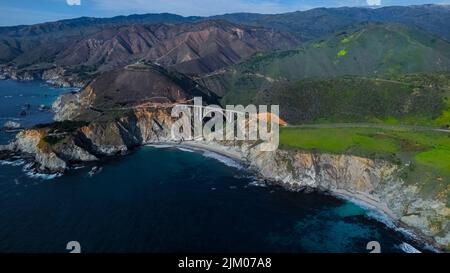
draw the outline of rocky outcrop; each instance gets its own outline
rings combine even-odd
[[[224,143],[206,142],[201,144],[195,143],[191,146],[208,149],[228,156],[244,159],[256,173],[266,180],[291,190],[301,191],[314,189],[351,199],[360,201],[383,212],[402,226],[406,227],[420,237],[426,238],[428,242],[437,247],[446,251],[450,251],[450,209],[444,200],[428,197],[422,193],[419,186],[408,184],[401,178],[401,174],[407,166],[398,165],[384,160],[376,160],[350,155],[342,155],[324,154],[308,151],[279,149],[273,152],[260,151],[258,147],[248,143]]]
[[[80,110],[82,107],[81,102],[80,93],[68,93],[59,96],[52,105],[52,108],[55,114],[54,119],[56,121],[72,120],[76,118],[80,114]]]
[[[307,151],[279,149],[273,152],[265,152],[258,149],[259,146],[251,143],[212,143],[205,143],[205,147],[226,154],[232,152],[244,160],[263,178],[293,190],[316,189],[358,199],[383,211],[396,220],[406,225],[444,249],[450,249],[450,210],[444,200],[425,196],[417,185],[404,183],[401,174],[408,167],[381,160],[369,159],[351,155],[341,155],[323,154]],[[18,134],[14,143],[0,149],[10,152],[32,155],[39,171],[62,172],[70,168],[72,163],[101,160],[105,157],[124,154],[138,146],[149,143],[173,142],[170,135],[172,125],[175,120],[171,116],[171,108],[157,107],[135,108],[114,118],[104,113],[89,123],[80,123],[68,121],[61,122],[47,128],[26,130]],[[81,93],[73,94],[55,103],[59,117],[62,121],[80,112],[80,106],[86,107],[95,101],[97,93],[87,88]]]
[[[24,154],[28,154],[34,157],[34,161],[38,163],[37,167],[38,171],[45,172],[63,172],[67,167],[67,163],[63,160],[58,157],[52,150],[47,147],[43,141],[43,136],[44,138],[46,132],[43,130],[26,130],[19,133],[16,137],[16,141],[12,144],[10,144],[10,148],[15,152],[19,152]]]
[[[86,79],[82,80],[78,75],[67,71],[61,67],[50,68],[34,69],[19,69],[13,66],[9,65],[0,66],[0,80],[10,79],[19,81],[23,81],[42,80],[53,86],[62,87],[76,87],[80,88],[84,86],[90,79]]]
[[[25,130],[17,134],[15,141],[8,145],[0,147],[0,153],[9,153],[31,155],[35,162],[39,171],[46,172],[65,172],[73,163],[99,160],[105,157],[123,154],[140,145],[151,142],[170,141],[169,136],[172,120],[170,116],[170,110],[164,109],[154,109],[152,110],[134,110],[123,117],[115,120],[100,121],[87,124],[67,121],[55,124],[45,128]]]
[[[418,186],[406,184],[399,175],[403,167],[383,160],[375,160],[348,155],[317,154],[313,152],[276,150],[276,152],[260,152],[254,148],[245,150],[245,155],[251,164],[264,178],[280,182],[289,188],[301,189],[307,187],[328,191],[359,199],[380,209],[393,218],[434,240],[439,246],[450,249],[450,209],[444,200],[425,198]]]
[[[383,211],[391,217],[413,229],[443,249],[450,249],[450,210],[444,201],[424,197],[417,186],[405,183],[400,177],[403,167],[383,160],[376,160],[349,155],[334,155],[295,150],[279,150],[272,152],[263,152],[250,143],[211,143],[205,143],[205,147],[226,154],[234,153],[244,160],[263,178],[293,190],[316,189],[358,199]],[[69,168],[73,162],[96,161],[108,156],[121,155],[142,144],[151,143],[171,142],[170,129],[174,121],[170,114],[170,109],[148,109],[136,110],[112,121],[100,121],[82,125],[68,133],[63,133],[51,128],[26,130],[18,134],[15,142],[6,147],[0,147],[1,150],[32,155],[40,171],[61,172]]]
[[[17,122],[11,121],[7,121],[3,126],[4,129],[7,130],[15,130],[21,128],[21,124]]]
[[[62,67],[58,67],[50,69],[49,69],[42,72],[41,79],[51,85],[61,87],[76,87],[81,88],[85,85],[86,85],[89,80],[88,79],[82,80],[78,75],[68,72]]]
[[[0,66],[0,79],[4,80],[5,79],[9,79],[23,81],[30,81],[35,79],[40,78],[40,74],[30,71],[23,71],[19,70],[12,66]]]

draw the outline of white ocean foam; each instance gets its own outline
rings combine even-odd
[[[407,228],[400,227],[395,223],[391,217],[384,212],[378,209],[374,206],[366,203],[358,199],[340,195],[344,199],[349,201],[357,205],[366,210],[366,216],[379,222],[391,229],[402,234],[406,237],[421,244],[423,248],[433,252],[437,252],[436,248],[420,239],[417,235],[410,230],[406,229]],[[413,247],[411,246],[411,248],[407,248],[411,251]],[[406,249],[407,245],[404,245],[405,249]],[[401,248],[401,244],[399,247]]]
[[[16,166],[21,166],[25,164],[26,163],[25,160],[21,159],[17,159],[19,160],[10,160],[12,161],[6,160],[0,160],[0,165]]]
[[[24,165],[22,169],[29,178],[45,180],[51,180],[62,176],[64,174],[60,173],[48,174],[44,173],[40,173],[33,168],[34,167],[34,163],[28,163]]]
[[[22,168],[24,172],[28,172],[28,171],[32,170],[32,169],[34,165],[35,164],[31,162],[26,164],[25,164],[23,168]]]
[[[406,253],[420,253],[422,252],[418,250],[409,244],[405,242],[403,242],[400,246],[399,244],[399,248]]]
[[[101,167],[96,166],[92,168],[88,173],[89,176],[91,177],[95,175],[96,174],[97,174],[103,170],[103,168]]]
[[[175,147],[178,149],[185,152],[192,152],[190,153],[196,152],[194,150],[181,147]]]
[[[251,182],[247,185],[249,186],[260,187],[267,187],[267,184],[262,180],[256,180]]]
[[[244,173],[239,173],[233,176],[235,177],[233,178],[240,179],[257,180],[259,180],[256,175],[252,174]]]
[[[398,229],[403,229],[399,227],[394,223],[394,222],[388,215],[383,212],[379,211],[376,211],[371,207],[360,203],[356,205],[364,208],[368,210],[366,214],[367,216],[368,217],[378,221],[379,222],[383,223],[386,226],[391,229],[397,230]]]
[[[414,240],[419,240],[416,234],[406,228],[400,227],[395,223],[391,217],[384,212],[372,205],[366,203],[356,198],[352,198],[347,196],[341,196],[345,199],[353,203],[366,210],[366,216],[379,222],[382,223],[389,228],[397,232],[401,233],[405,236]]]
[[[164,148],[169,148],[173,147],[173,145],[161,144],[146,144],[148,145],[144,145],[150,147],[163,149]]]
[[[174,147],[180,150],[188,152],[192,152],[201,151],[201,154],[206,157],[214,159],[228,166],[233,167],[239,169],[243,169],[242,165],[236,161],[230,158],[208,150],[202,149],[191,149],[189,148],[176,146],[168,144],[148,144],[144,146],[146,146],[160,149],[169,148],[174,148]]]
[[[228,166],[233,167],[239,169],[243,169],[243,166],[236,161],[232,159],[213,152],[208,151],[204,151],[202,154],[203,156],[214,159]]]
[[[46,180],[51,180],[62,176],[62,174],[60,173],[50,174],[46,174],[33,171],[30,171],[26,172],[26,175],[31,178]]]
[[[377,220],[377,221],[382,223],[391,229],[401,233],[407,237],[415,240],[419,240],[419,239],[416,234],[409,230],[405,228],[397,226],[390,216],[382,212],[374,210],[369,207],[367,214],[368,217]]]
[[[433,252],[437,252],[437,249],[431,245],[425,242],[413,232],[406,228],[398,226],[393,220],[390,216],[371,205],[354,198],[344,198],[359,206],[367,210],[366,216],[382,223],[389,228],[404,235],[405,237],[417,242],[420,243],[423,248]]]

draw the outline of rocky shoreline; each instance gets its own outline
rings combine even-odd
[[[399,230],[404,230],[407,235],[411,237],[431,250],[437,252],[445,252],[449,250],[444,245],[436,242],[432,236],[426,234],[419,228],[409,225],[402,221],[401,217],[390,209],[381,199],[363,191],[358,191],[354,189],[342,188],[324,187],[312,185],[306,185],[292,178],[282,179],[270,171],[268,171],[272,166],[251,161],[251,152],[249,152],[248,147],[223,145],[215,142],[208,142],[193,141],[180,144],[171,144],[177,146],[195,149],[210,151],[221,155],[242,163],[248,166],[263,180],[270,184],[280,186],[287,190],[294,191],[318,191],[324,194],[329,194],[335,197],[357,203],[384,216],[387,219]],[[335,155],[324,155],[332,157],[340,157]]]
[[[406,184],[401,178],[402,166],[396,165],[387,161],[370,159],[349,155],[322,154],[309,151],[279,149],[273,152],[260,151],[257,146],[247,142],[186,142],[181,143],[187,147],[208,150],[244,162],[264,180],[282,186],[287,189],[298,191],[307,191],[313,189],[349,199],[355,199],[387,215],[400,226],[406,227],[419,237],[442,251],[449,251],[450,237],[449,223],[450,209],[441,201],[423,197],[418,187]],[[174,121],[170,114],[170,108],[136,109],[115,119],[98,120],[88,123],[73,121],[64,121],[39,128],[27,129],[17,134],[15,141],[8,145],[0,147],[0,157],[23,155],[34,160],[37,171],[47,173],[63,173],[75,165],[85,162],[96,162],[112,156],[123,155],[134,149],[147,144],[162,143],[181,144],[171,140],[170,129]]]
[[[270,183],[282,186],[288,190],[301,191],[316,190],[349,200],[358,200],[369,207],[386,215],[399,227],[405,227],[428,244],[443,251],[447,251],[446,246],[446,237],[437,236],[425,225],[420,224],[431,217],[440,217],[445,211],[445,206],[434,200],[422,200],[413,194],[413,190],[404,185],[402,181],[395,176],[396,168],[385,162],[377,162],[367,159],[342,155],[318,155],[301,151],[284,151],[280,150],[271,155],[259,152],[254,149],[242,144],[235,145],[206,142],[186,142],[181,145],[188,148],[207,150],[246,164],[262,178]],[[91,152],[68,144],[64,151],[42,151],[39,144],[39,134],[21,132],[15,143],[0,149],[4,151],[15,151],[25,155],[34,159],[38,171],[50,173],[57,172],[61,173],[70,168],[71,164],[67,156],[71,154],[73,162],[94,162],[99,160],[102,156],[96,156]],[[125,154],[132,148],[120,145],[113,148],[105,146],[101,149],[110,156]],[[423,207],[416,207],[415,211],[411,210],[408,214],[404,214],[404,205],[415,202],[421,202]],[[151,140],[142,144],[152,144],[159,143],[180,145],[165,138]],[[297,166],[291,166],[293,160],[297,161]],[[408,218],[413,214],[413,220],[417,219],[419,221],[412,221]],[[363,171],[351,173],[356,169]],[[132,145],[136,147],[140,145]]]
[[[84,80],[80,79],[77,75],[68,73],[67,74],[65,69],[61,67],[53,67],[45,69],[38,69],[32,70],[22,69],[18,69],[12,66],[0,66],[0,80],[5,80],[9,79],[19,81],[26,81],[41,80],[52,86],[59,87],[72,87],[81,88],[87,84],[88,80]]]

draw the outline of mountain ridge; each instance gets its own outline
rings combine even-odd
[[[60,65],[82,65],[105,66],[103,70],[116,66],[113,62],[119,62],[119,66],[124,65],[143,59],[150,61],[154,61],[167,67],[174,67],[181,72],[191,74],[200,74],[210,72],[223,67],[234,64],[258,52],[292,48],[299,43],[289,35],[257,27],[249,27],[235,24],[220,20],[212,20],[186,24],[158,24],[146,25],[136,24],[111,28],[95,33],[77,42],[56,56],[55,62]]]
[[[218,73],[205,76],[202,80],[210,89],[215,89],[220,94],[224,94],[228,91],[253,90],[267,87],[277,82],[283,82],[296,81],[308,78],[328,78],[351,75],[358,76],[368,76],[388,74],[450,71],[450,43],[431,34],[415,29],[396,24],[367,24],[354,29],[339,31],[326,37],[305,43],[296,49],[292,50],[256,55],[247,60]]]

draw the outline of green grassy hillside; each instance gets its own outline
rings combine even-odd
[[[235,91],[226,94],[223,99],[223,104],[251,103],[256,104],[279,104],[281,117],[291,124],[319,123],[366,122],[375,123],[420,125],[446,127],[450,122],[450,74],[432,73],[434,74],[417,74],[399,75],[383,78],[349,77],[351,76],[328,79],[307,79],[292,83],[278,84],[260,90],[256,88],[246,92]]]
[[[415,29],[411,29],[398,25],[372,24],[353,31],[345,31],[317,40],[307,43],[296,50],[267,54],[260,54],[236,67],[238,74],[252,73],[259,74],[275,79],[295,80],[312,77],[324,77],[348,75],[373,75],[438,71],[448,71],[450,67],[450,43],[425,32]]]
[[[403,166],[401,176],[406,182],[418,186],[422,194],[440,199],[450,205],[450,134],[445,132],[423,131],[392,127],[392,129],[360,128],[281,128],[280,142],[282,149],[296,149],[336,154],[349,154],[372,158],[379,158],[386,159]]]
[[[450,71],[450,43],[428,33],[415,29],[410,29],[399,25],[371,24],[359,28],[334,34],[322,39],[309,42],[296,50],[284,51],[267,54],[257,54],[248,60],[225,71],[206,76],[202,79],[203,83],[220,95],[232,92],[250,92],[261,89],[276,83],[287,83],[309,78],[327,78],[344,76],[348,75],[361,76],[391,77],[397,74],[431,72]]]

